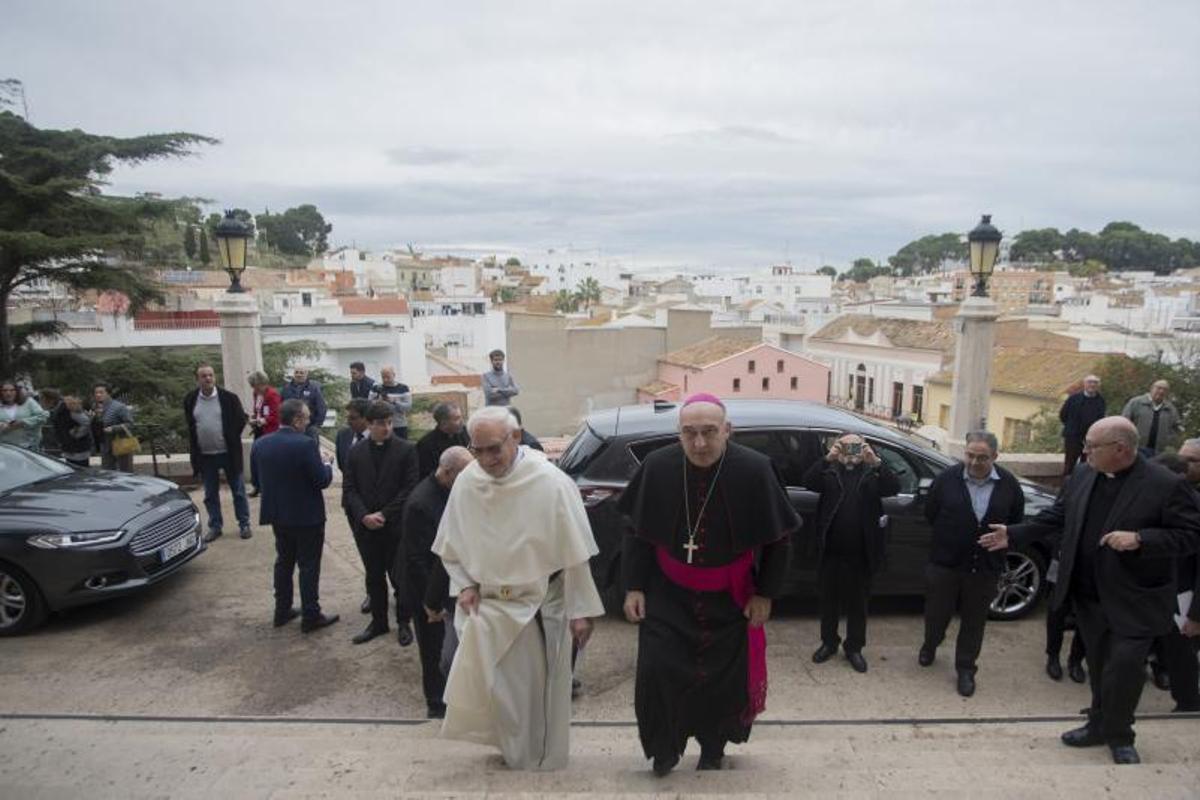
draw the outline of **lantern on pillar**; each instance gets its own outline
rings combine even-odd
[[[987,281],[992,273],[999,251],[999,245],[1002,238],[1001,232],[991,224],[991,214],[983,214],[980,222],[968,235],[970,263],[970,271],[976,282],[972,296],[987,297]]]
[[[214,233],[223,267],[230,277],[231,283],[227,293],[244,293],[245,289],[241,284],[241,276],[245,269],[248,244],[251,234],[250,227],[245,223],[234,216],[232,210],[226,210],[226,215],[218,225]]]

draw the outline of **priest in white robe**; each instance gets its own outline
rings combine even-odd
[[[591,618],[605,613],[589,569],[589,559],[598,552],[578,490],[572,480],[537,451],[519,445],[520,427],[505,407],[487,407],[474,413],[467,424],[475,461],[460,474],[452,490],[432,549],[441,559],[459,603],[454,623],[460,640],[443,695],[447,708],[441,736],[499,747],[506,763],[513,769],[559,769],[567,766],[571,704],[571,644],[584,645],[592,630]]]

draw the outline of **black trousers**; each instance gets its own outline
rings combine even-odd
[[[442,705],[446,678],[441,669],[441,659],[446,627],[444,622],[429,622],[423,606],[423,600],[426,589],[426,585],[422,575],[409,569],[405,577],[405,593],[408,607],[415,610],[412,621],[421,664],[423,692],[427,705]]]
[[[818,573],[821,640],[825,644],[836,648],[841,641],[838,631],[840,617],[844,611],[847,620],[844,648],[847,653],[860,652],[865,644],[868,596],[870,589],[870,574],[863,554],[827,552],[822,558]]]
[[[1197,657],[1200,652],[1200,638],[1183,636],[1177,627],[1163,638],[1163,655],[1169,678],[1171,695],[1181,709],[1191,711],[1200,711],[1200,662]]]
[[[356,545],[365,569],[364,584],[370,601],[372,620],[377,627],[386,628],[388,624],[388,584],[390,580],[396,602],[397,624],[407,624],[409,616],[406,612],[396,556],[400,538],[392,531],[386,528],[373,531],[364,528],[360,525],[355,527],[354,536]]]
[[[1064,476],[1070,475],[1074,468],[1081,459],[1086,460],[1083,454],[1083,437],[1077,439],[1073,438],[1064,438]]]
[[[1072,605],[1069,599],[1058,608],[1049,610],[1046,619],[1046,655],[1056,659],[1060,657],[1063,642],[1069,619],[1073,612]],[[1086,655],[1086,648],[1082,634],[1076,629],[1068,655],[1068,664],[1082,663]]]
[[[320,567],[325,533],[323,524],[316,526],[296,527],[273,525],[276,549],[276,559],[274,567],[274,586],[277,614],[284,614],[292,608],[293,598],[293,574],[298,566],[302,614],[305,619],[314,619],[320,615],[319,594]]]
[[[946,630],[955,612],[959,613],[960,623],[956,641],[955,666],[957,670],[975,673],[982,646],[989,607],[996,594],[998,575],[988,571],[974,572],[952,569],[931,563],[926,566],[927,589],[924,614],[926,647],[936,649],[944,639]]]
[[[1100,734],[1110,746],[1132,745],[1135,738],[1133,727],[1135,713],[1145,681],[1145,661],[1154,637],[1132,637],[1122,636],[1113,631],[1100,603],[1075,597],[1074,602],[1079,632],[1085,640],[1092,700],[1088,715],[1088,726]]]

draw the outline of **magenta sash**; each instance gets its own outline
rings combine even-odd
[[[700,567],[683,563],[669,556],[665,547],[656,546],[657,562],[664,575],[675,584],[692,591],[709,592],[727,591],[738,606],[744,609],[753,595],[755,589],[752,577],[753,553],[748,551],[731,563],[721,567]],[[765,628],[747,625],[747,674],[748,704],[741,717],[742,723],[748,725],[765,709],[768,678],[767,673]]]

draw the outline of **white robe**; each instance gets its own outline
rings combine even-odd
[[[481,598],[477,615],[455,614],[455,624],[460,640],[444,693],[447,710],[441,736],[499,747],[509,767],[521,769],[559,769],[566,765],[568,755],[571,679],[571,649],[569,620],[603,615],[603,606],[591,576],[588,561],[598,551],[575,483],[538,452],[524,448],[509,474],[495,480],[474,463],[459,475],[451,492],[433,548],[445,565],[454,595],[469,586],[478,585]]]

